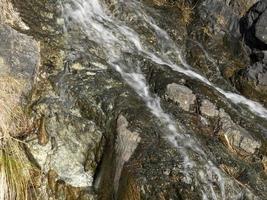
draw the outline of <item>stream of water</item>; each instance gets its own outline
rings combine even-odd
[[[183,158],[183,165],[184,181],[188,183],[198,185],[200,191],[203,195],[203,199],[231,199],[225,192],[225,182],[229,181],[221,171],[210,161],[205,153],[193,137],[186,134],[182,125],[172,120],[169,114],[162,109],[159,97],[151,92],[139,62],[134,62],[133,57],[137,55],[164,67],[168,67],[173,70],[200,81],[212,88],[235,104],[243,104],[252,112],[260,117],[267,118],[267,110],[260,104],[232,92],[225,91],[217,86],[202,75],[192,69],[183,58],[180,50],[165,31],[158,26],[151,16],[147,15],[140,1],[132,0],[112,0],[111,4],[115,5],[112,11],[108,8],[104,2],[99,0],[68,0],[63,3],[65,21],[67,27],[70,22],[78,24],[83,32],[102,49],[105,55],[106,62],[121,75],[121,76],[135,91],[145,103],[150,110],[157,118],[169,131],[161,136],[165,138],[180,152]],[[129,23],[135,20],[139,20],[144,27],[155,33],[157,40],[157,47],[147,43]],[[127,7],[127,14],[121,11],[123,7]],[[236,189],[236,197],[241,192]],[[219,192],[215,190],[215,187],[220,188]],[[197,164],[195,160],[197,156]],[[232,199],[236,199],[232,195]]]

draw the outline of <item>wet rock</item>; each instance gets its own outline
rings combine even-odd
[[[141,139],[138,132],[131,132],[131,131],[127,129],[128,125],[129,124],[127,120],[124,116],[120,115],[118,118],[117,123],[117,131],[118,135],[117,136],[115,148],[116,148],[116,159],[117,165],[116,169],[114,182],[115,192],[117,192],[119,185],[119,181],[124,164],[128,161],[133,153],[137,147],[137,146]]]
[[[237,16],[234,15],[232,10],[228,7],[226,6],[224,1],[218,0],[207,0],[202,2],[201,6],[199,6],[199,14],[201,18],[205,19],[206,18],[214,18],[214,20],[209,20],[209,21],[214,32],[218,34],[224,34],[225,31],[228,30],[235,32],[237,28]],[[228,26],[231,25],[231,27]]]
[[[176,103],[178,103],[181,108],[186,111],[189,111],[191,106],[194,105],[196,98],[196,97],[193,93],[188,87],[181,85],[175,84],[177,83],[174,83],[167,85],[167,89],[166,94],[168,99],[170,99]]]
[[[35,131],[34,128],[31,117],[26,113],[23,104],[26,104],[27,100],[26,94],[31,90],[32,86],[35,68],[39,67],[39,45],[34,39],[26,35],[20,33],[0,21],[0,92],[0,122],[1,130],[7,131],[13,137],[22,137]],[[1,4],[1,6],[6,6]]]
[[[267,65],[265,65],[262,63],[258,63],[260,62],[256,63],[252,66],[249,67],[247,71],[249,79],[254,81],[259,85],[263,85],[267,86]]]
[[[181,154],[165,140],[163,125],[150,113],[145,105],[129,87],[123,81],[118,73],[111,69],[102,58],[101,50],[88,38],[81,36],[83,32],[77,29],[69,32],[72,42],[71,50],[66,50],[56,38],[57,46],[53,46],[51,42],[57,33],[57,27],[46,27],[51,23],[63,24],[62,20],[56,20],[56,14],[52,12],[56,7],[52,1],[40,0],[39,4],[32,0],[20,1],[13,0],[17,3],[16,7],[22,12],[22,16],[33,32],[28,32],[41,40],[42,48],[41,70],[38,75],[39,83],[35,84],[36,90],[32,99],[33,115],[37,118],[45,116],[44,126],[49,140],[45,146],[40,146],[37,139],[29,141],[30,151],[37,162],[49,177],[49,181],[43,182],[45,186],[49,185],[58,199],[96,199],[95,195],[84,193],[76,188],[69,188],[68,184],[79,186],[93,186],[99,193],[99,199],[109,199],[117,193],[119,199],[201,199],[201,193],[198,189],[200,185],[185,183],[184,179]],[[190,88],[175,83],[182,76],[171,71],[170,74],[159,73],[156,80],[152,75],[158,72],[152,70],[150,78],[163,87],[162,93],[165,93],[167,84],[172,83],[167,86],[167,98],[177,103],[185,110],[190,110],[196,99],[195,95],[200,84],[193,80],[186,83],[194,88],[194,95]],[[222,134],[234,148],[254,152],[257,146],[251,137],[243,137],[243,132],[233,123],[229,117],[225,117]],[[163,109],[169,110],[175,121],[184,121],[192,127],[192,135],[201,140],[197,127],[197,116],[193,113],[181,113],[175,104],[162,100]],[[228,154],[221,150],[219,142],[209,138],[215,144],[211,147],[211,152],[217,151],[221,160],[221,154],[225,153],[226,160],[230,159]],[[205,115],[216,115],[216,108],[206,102],[202,110]],[[226,182],[227,198],[229,192],[237,193],[232,190],[242,191],[242,186],[233,186],[227,178]],[[175,26],[171,26],[163,16],[159,16],[169,30],[173,30]],[[207,95],[214,96],[206,89],[199,89],[200,93],[205,91]],[[70,60],[70,65],[62,62],[65,58]],[[65,54],[76,55],[64,58]],[[171,77],[171,80],[163,81],[166,77]],[[103,134],[106,139],[102,144]],[[229,173],[234,174],[234,170],[229,170]],[[162,5],[163,1],[155,1]],[[35,19],[40,12],[40,18]],[[86,49],[84,55],[81,49]],[[220,190],[215,192],[220,196]],[[206,148],[205,141],[202,148]],[[191,175],[194,179],[195,171]],[[198,157],[195,162],[198,166]],[[177,24],[174,19],[172,24]],[[48,194],[42,199],[47,199]],[[49,193],[45,189],[43,193]],[[240,148],[237,144],[242,144]],[[157,67],[152,65],[153,69]]]
[[[202,115],[203,113],[206,116],[210,117],[214,117],[218,116],[219,112],[214,104],[210,102],[211,101],[205,99],[205,101],[204,99],[201,103],[200,111]]]
[[[219,118],[220,116],[221,129],[219,132],[219,134],[224,143],[231,149],[238,152],[238,153],[245,154],[243,153],[250,155],[255,153],[257,149],[261,148],[261,143],[255,139],[243,128],[233,122],[231,118],[224,110],[220,109]]]
[[[38,110],[38,111],[51,117],[46,118],[44,125],[49,136],[49,140],[47,144],[42,144],[43,146],[39,145],[37,140],[29,141],[29,150],[33,157],[44,172],[48,172],[50,170],[54,170],[58,175],[60,179],[73,186],[78,187],[85,187],[92,186],[93,178],[99,157],[102,150],[101,146],[102,134],[101,132],[94,123],[84,119],[77,115],[73,115],[60,111],[60,107],[55,105],[48,105],[54,109],[49,109],[46,104],[40,104]],[[85,171],[84,163],[89,162],[91,163],[91,168],[87,167],[87,171]]]

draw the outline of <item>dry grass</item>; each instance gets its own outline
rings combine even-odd
[[[236,13],[240,16],[244,16],[252,6],[255,2],[250,0],[241,0],[237,2],[240,2],[240,6],[239,4],[240,9],[239,13]]]
[[[187,26],[192,22],[193,18],[193,13],[194,15],[193,11],[194,7],[188,3],[187,4],[186,0],[182,0],[178,2],[174,5],[179,9],[181,19],[180,17],[181,23],[185,26]]]
[[[26,130],[28,125],[27,118],[24,114],[23,110],[20,104],[21,96],[24,89],[25,85],[24,81],[7,75],[2,75],[0,78],[0,146],[0,200],[27,200],[27,190],[30,179],[30,173],[31,167],[27,160],[25,155],[21,147],[21,141],[14,138],[20,133]]]
[[[25,90],[26,85],[25,81],[22,79],[18,79],[11,76],[6,75],[4,76],[0,76],[0,129],[0,133],[3,134],[3,138],[6,134],[15,137],[19,134],[23,132],[26,132],[30,125],[27,117],[25,114],[23,109],[21,105],[21,98],[24,88]]]
[[[213,37],[213,34],[209,26],[206,24],[207,25],[203,25],[200,29],[203,33],[204,35],[209,37]]]
[[[0,189],[1,187],[0,196],[0,200],[28,200],[28,189],[30,182],[30,171],[32,170],[32,166],[28,163],[26,159],[22,149],[21,150],[20,142],[14,139],[10,138],[5,140],[5,144],[2,145],[0,152]]]

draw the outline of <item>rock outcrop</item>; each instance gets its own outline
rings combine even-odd
[[[235,76],[235,84],[242,94],[262,102],[266,107],[267,103],[267,53],[266,55],[267,47],[267,43],[266,39],[267,35],[266,29],[267,25],[267,1],[263,0],[264,1],[260,1],[253,6],[240,21],[240,30],[246,44],[250,49],[251,64],[248,67],[237,72]]]
[[[133,64],[136,60],[148,83],[151,92],[164,111],[169,114],[167,119],[177,126],[177,135],[168,135],[170,128],[152,113],[144,102],[122,78],[119,73],[106,62],[103,50],[82,31],[75,23],[70,20],[70,27],[65,26],[61,1],[35,0],[14,0],[10,1],[2,0],[0,7],[6,13],[0,18],[6,25],[0,25],[0,81],[2,72],[27,80],[28,89],[24,93],[23,107],[30,119],[32,127],[19,136],[13,135],[19,140],[23,140],[24,148],[28,158],[37,170],[32,175],[32,184],[29,191],[31,199],[76,200],[117,199],[121,200],[162,199],[199,199],[215,195],[223,199],[230,199],[235,195],[241,199],[264,199],[267,193],[266,184],[266,120],[257,118],[241,106],[232,103],[208,84],[145,58],[139,59],[140,54],[133,55]],[[180,51],[190,65],[185,66],[185,70],[192,69],[204,76],[215,85],[237,93],[233,84],[243,93],[261,101],[266,104],[266,35],[266,15],[265,1],[261,1],[248,11],[243,18],[244,24],[239,25],[239,19],[255,1],[208,0],[194,1],[176,0],[145,0],[144,11],[152,16],[156,23],[165,28],[173,43],[181,46]],[[121,19],[134,25],[152,45],[156,43],[154,35],[127,12]],[[208,183],[214,190],[205,196],[202,190]],[[242,47],[241,35],[251,51]],[[185,164],[184,152],[188,152],[188,159],[194,160]],[[218,183],[223,177],[225,181],[223,191]],[[187,14],[182,12],[182,6],[186,6]],[[176,61],[177,57],[170,55],[170,60]],[[118,1],[102,1],[108,4]],[[106,9],[115,9],[113,4]],[[251,65],[247,67],[250,61],[249,54],[251,54]],[[163,56],[169,56],[167,50]],[[119,12],[123,6],[114,11]],[[206,152],[199,151],[198,146]],[[161,32],[157,32],[161,36],[165,35]],[[16,31],[6,24],[10,24]],[[221,176],[213,172],[220,172]]]

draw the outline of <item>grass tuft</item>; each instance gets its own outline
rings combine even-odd
[[[180,13],[180,19],[181,23],[185,26],[187,26],[192,22],[193,18],[194,11],[194,7],[187,2],[185,1],[187,0],[181,0],[176,3],[175,2],[175,7],[177,7]]]
[[[26,161],[25,156],[18,141],[11,138],[4,140],[5,144],[2,147],[0,151],[0,189],[1,187],[0,196],[0,200],[28,200],[28,189],[30,182],[30,177],[31,165]]]
[[[25,129],[28,124],[24,112],[20,103],[21,101],[21,97],[26,84],[24,80],[22,79],[17,79],[11,76],[5,75],[4,76],[0,76],[0,111],[1,109],[0,116],[0,131],[3,135],[3,136],[7,135],[11,135],[14,136]]]
[[[25,82],[21,79],[17,78],[7,75],[1,75],[0,78],[0,147],[0,200],[28,200],[28,188],[30,181],[30,174],[32,167],[29,163],[25,155],[21,145],[22,142],[15,138],[21,133],[24,132],[28,129],[29,121],[23,111],[21,104],[21,97],[25,88]]]

